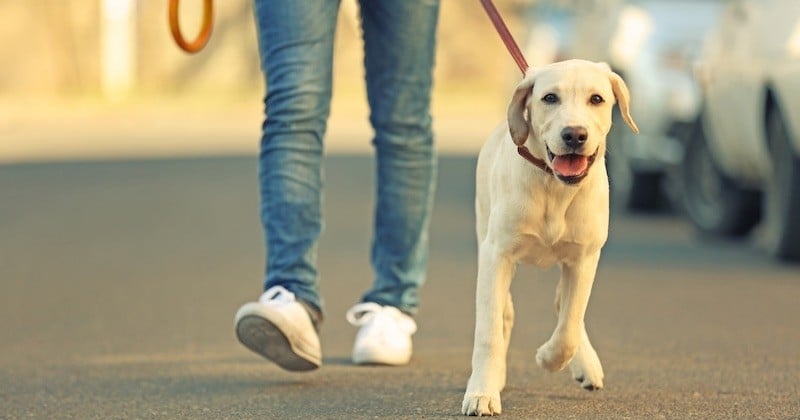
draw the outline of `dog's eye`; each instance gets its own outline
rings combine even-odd
[[[598,105],[606,101],[599,95],[595,94],[591,96],[590,101],[593,105]]]
[[[554,104],[559,102],[559,100],[558,96],[552,93],[548,93],[542,98],[542,102],[550,104]]]

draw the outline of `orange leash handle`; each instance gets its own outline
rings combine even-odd
[[[179,14],[179,0],[170,0],[169,5],[169,22],[170,28],[173,38],[178,46],[187,53],[197,53],[205,47],[209,40],[211,35],[213,24],[213,0],[204,0],[203,7],[203,15],[201,29],[196,39],[191,42],[187,41],[183,36],[180,28],[178,16]]]

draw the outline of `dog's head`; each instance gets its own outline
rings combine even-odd
[[[638,128],[629,113],[629,91],[621,77],[612,71],[607,64],[580,60],[568,60],[529,70],[514,92],[508,111],[508,124],[511,137],[517,147],[527,143],[533,154],[542,157],[560,180],[569,184],[577,184],[585,177],[597,157],[605,155],[605,139],[611,127],[613,103],[618,104],[624,120],[633,131],[638,133]]]

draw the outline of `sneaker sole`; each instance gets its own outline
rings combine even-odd
[[[289,339],[276,325],[264,318],[250,315],[240,319],[236,327],[237,338],[247,348],[273,362],[285,370],[294,371],[309,371],[319,368],[320,363],[297,352],[293,347]]]

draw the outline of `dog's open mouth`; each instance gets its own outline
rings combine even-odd
[[[582,180],[588,174],[588,170],[595,161],[599,148],[590,156],[572,153],[571,154],[555,155],[548,147],[547,151],[554,174],[563,182],[570,184],[576,184]]]

